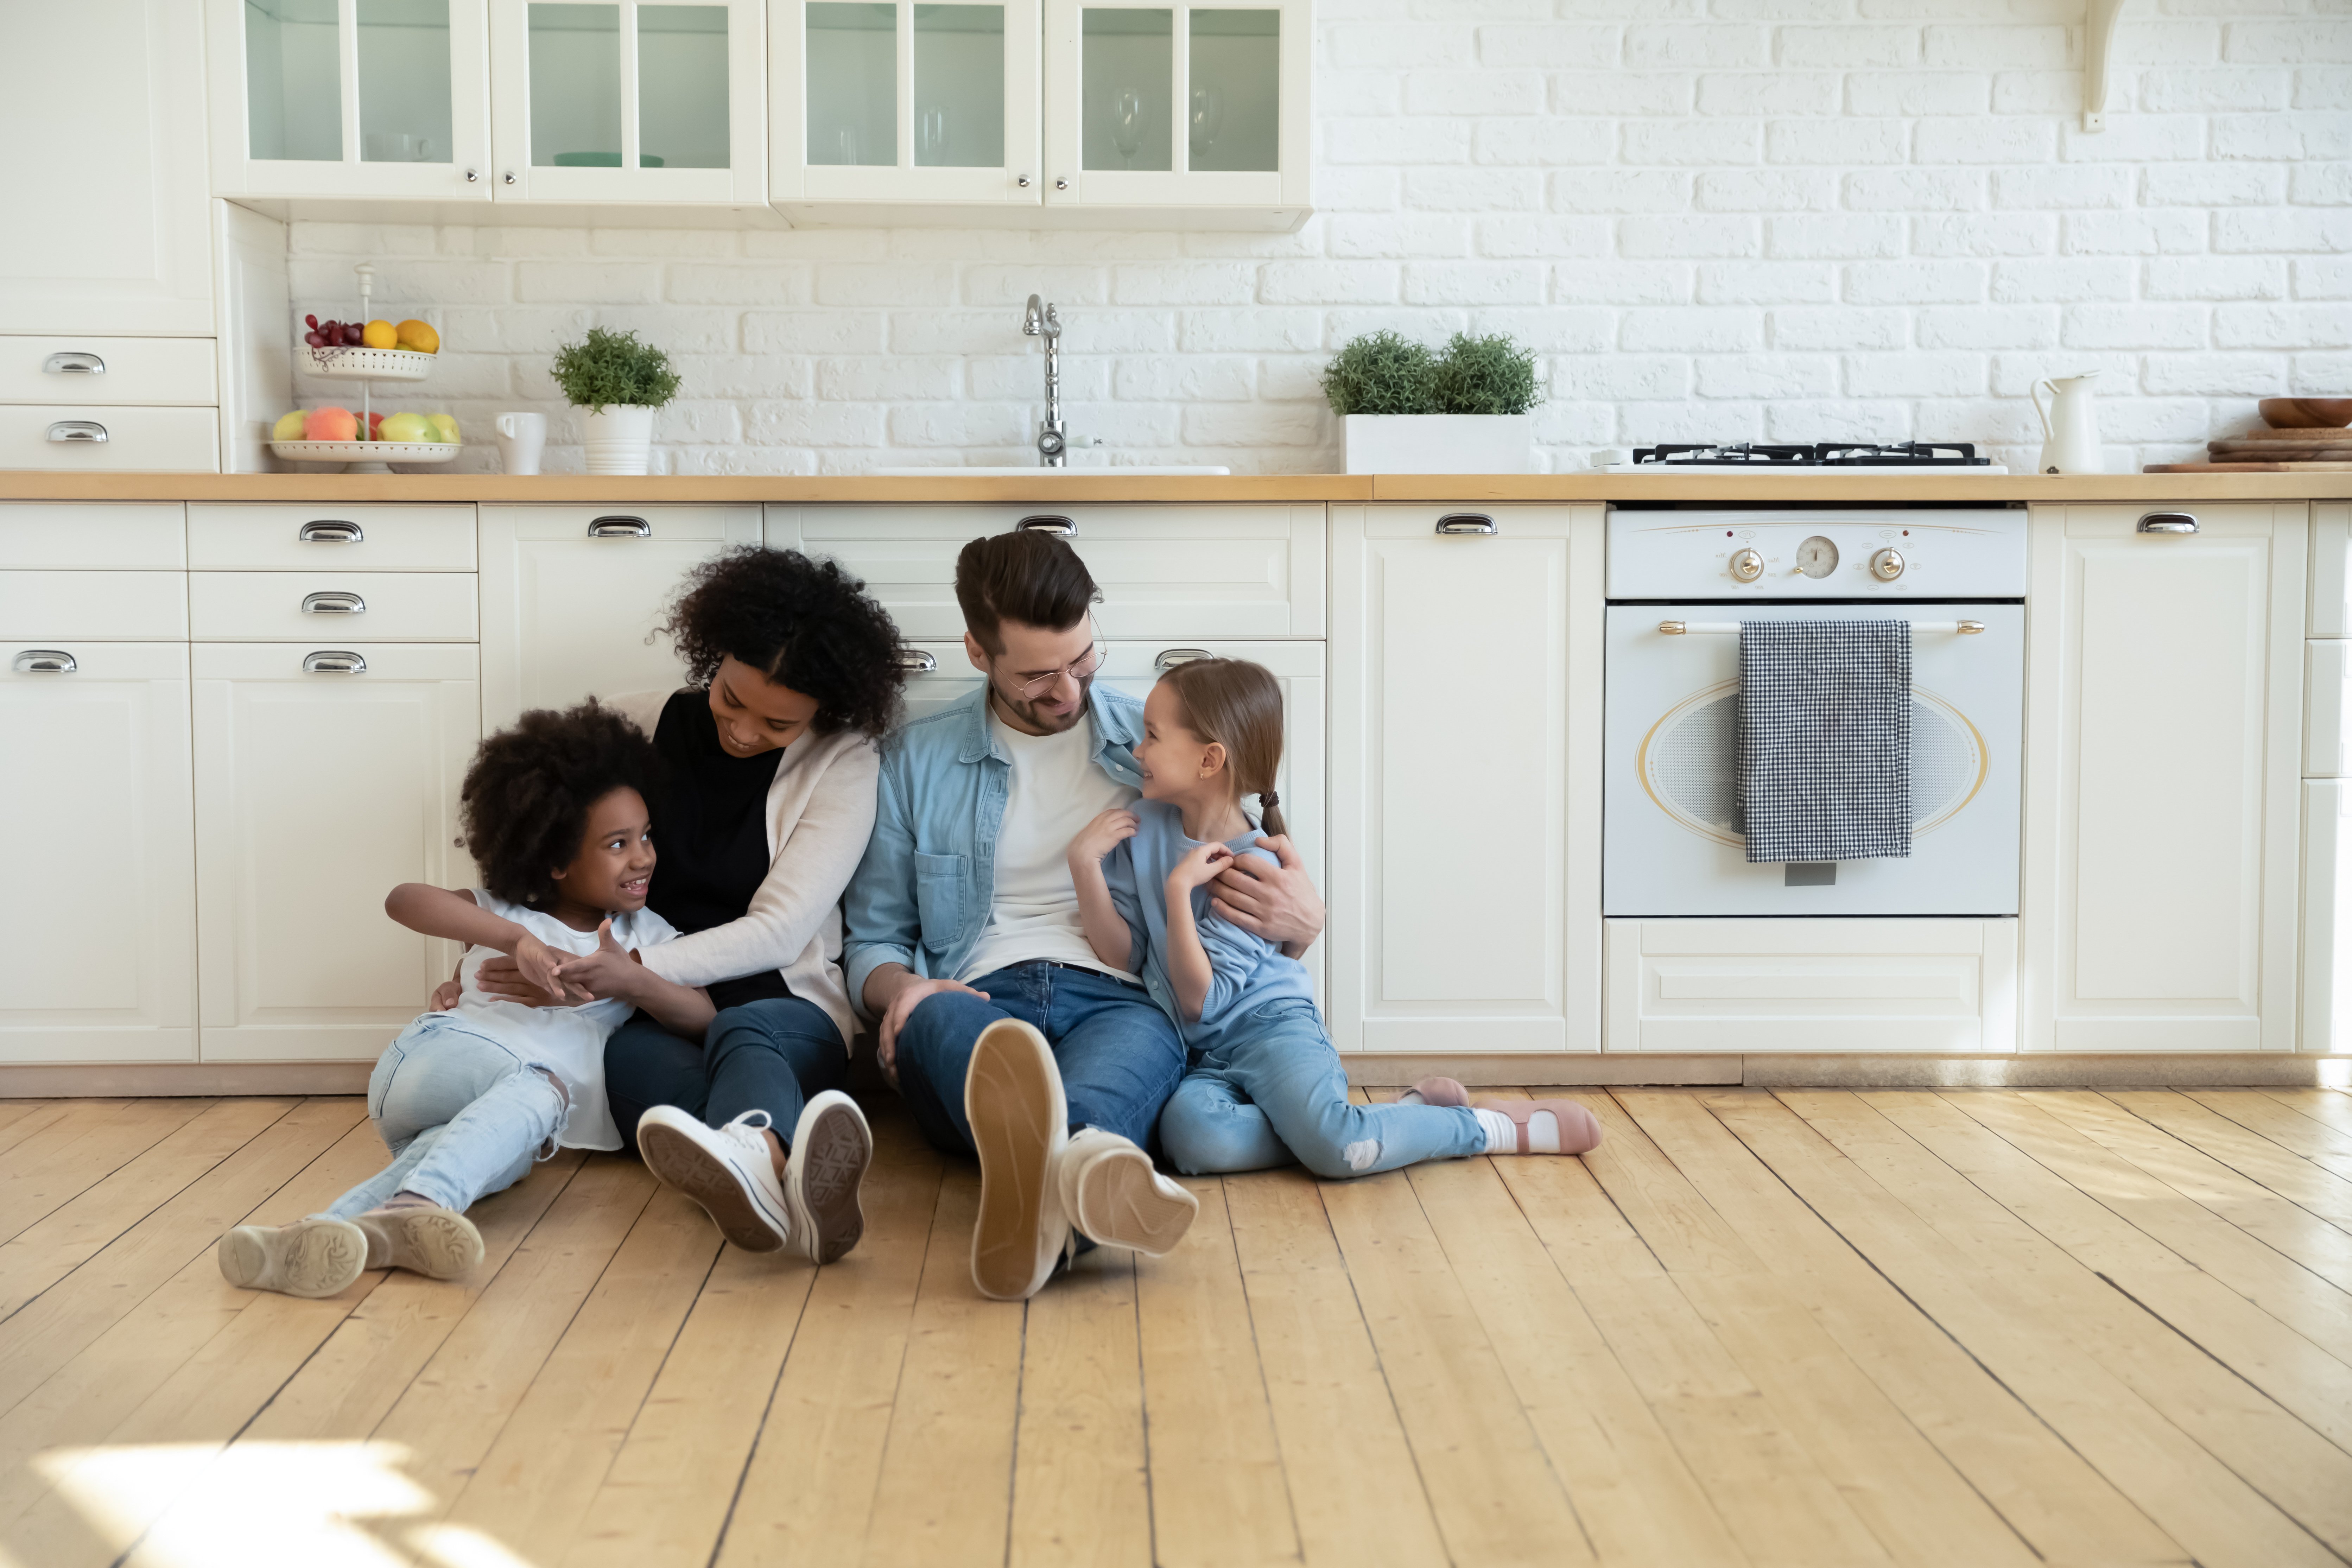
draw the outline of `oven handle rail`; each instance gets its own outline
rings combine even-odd
[[[1738,635],[1741,623],[1665,620],[1658,625],[1659,633],[1668,636],[1703,635]],[[1984,622],[1971,620],[1938,622],[1915,621],[1909,624],[1914,634],[1948,634],[1964,636],[1979,635],[1987,629]]]

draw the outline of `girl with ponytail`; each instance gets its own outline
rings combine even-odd
[[[1285,832],[1276,784],[1283,741],[1283,700],[1276,677],[1246,660],[1201,659],[1175,666],[1157,684],[1145,704],[1145,739],[1134,748],[1144,798],[1132,809],[1103,812],[1072,843],[1067,856],[1090,945],[1104,963],[1141,975],[1184,1037],[1192,1067],[1161,1114],[1159,1134],[1170,1162],[1192,1175],[1256,1169],[1300,1161],[1323,1178],[1374,1174],[1427,1159],[1495,1153],[1581,1153],[1601,1142],[1601,1125],[1574,1100],[1471,1102],[1453,1079],[1426,1079],[1395,1104],[1360,1107],[1349,1102],[1344,1068],[1322,1025],[1307,971],[1275,945],[1211,913],[1206,888],[1237,856],[1267,856],[1257,837]]]

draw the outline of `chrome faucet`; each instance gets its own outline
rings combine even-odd
[[[1035,443],[1042,467],[1066,467],[1067,438],[1061,416],[1058,342],[1062,330],[1055,307],[1033,293],[1027,300],[1023,325],[1024,334],[1044,338],[1046,410]]]

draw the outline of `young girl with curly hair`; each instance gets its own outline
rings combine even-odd
[[[220,1268],[233,1284],[308,1297],[336,1295],[368,1268],[402,1267],[444,1279],[467,1274],[483,1256],[481,1237],[463,1212],[479,1196],[506,1188],[561,1146],[611,1151],[621,1145],[604,1094],[603,1052],[606,1037],[638,1007],[679,1029],[700,1030],[715,1011],[707,994],[646,970],[632,954],[677,933],[645,903],[656,861],[645,797],[656,768],[651,742],[633,722],[591,700],[567,711],[536,710],[484,742],[462,784],[463,841],[480,870],[481,887],[459,891],[403,883],[386,898],[386,914],[414,931],[467,942],[453,1005],[418,1017],[386,1049],[371,1075],[367,1107],[393,1162],[319,1214],[284,1226],[236,1226],[218,1245]],[[535,1008],[484,993],[474,981],[485,960],[507,954],[560,1005]]]

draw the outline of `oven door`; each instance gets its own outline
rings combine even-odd
[[[1982,634],[1914,631],[1912,724],[1913,853],[1907,858],[1807,866],[1748,863],[1736,825],[1738,637],[1730,633],[1663,634],[1662,621],[1887,619],[1895,605],[1611,605],[1607,615],[1604,910],[1609,916],[1801,915],[2015,915],[2018,906],[2024,611],[2021,605],[1913,603],[1900,608],[1912,622],[1981,621]]]

